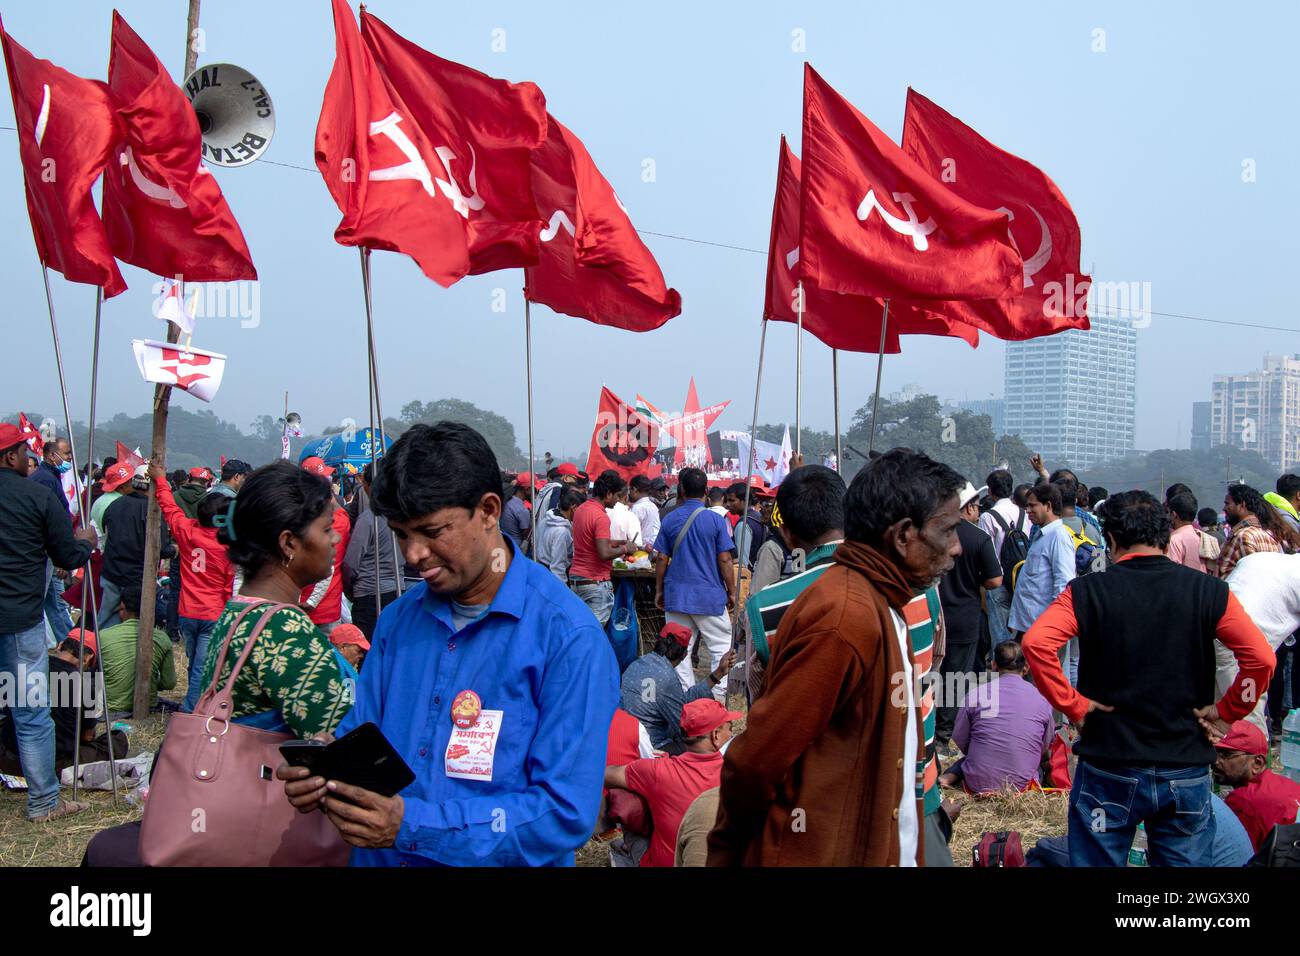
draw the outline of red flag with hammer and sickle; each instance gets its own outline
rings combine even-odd
[[[819,76],[809,64],[805,70],[800,256],[797,275],[810,280],[823,291],[905,300],[996,298],[1022,290],[1022,262],[1007,234],[1005,214],[970,203],[934,178]]]

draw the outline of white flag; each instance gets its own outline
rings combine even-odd
[[[187,351],[175,344],[146,340],[133,340],[136,362],[145,381],[181,388],[205,402],[211,402],[220,386],[227,356],[221,354],[193,348]]]
[[[195,306],[198,289],[194,289],[192,294],[185,297],[188,301],[182,304],[181,299],[182,285],[173,279],[163,279],[158,296],[153,302],[153,311],[156,318],[172,322],[185,334],[192,335],[195,328]]]
[[[789,429],[787,424],[784,432],[782,441],[779,447],[779,456],[768,482],[775,488],[789,473],[792,454]]]
[[[760,476],[770,485],[775,485],[775,474],[781,466],[782,446],[776,443],[756,440],[752,444],[753,474]],[[748,473],[747,457],[751,455],[751,444],[747,436],[742,435],[737,441],[740,458],[739,472],[742,476]],[[788,472],[788,457],[784,468]]]

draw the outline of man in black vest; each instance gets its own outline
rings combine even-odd
[[[1249,713],[1267,686],[1276,662],[1267,641],[1224,582],[1171,561],[1163,554],[1171,534],[1168,514],[1157,498],[1141,490],[1109,496],[1100,516],[1114,562],[1108,573],[1075,578],[1026,633],[1023,648],[1035,682],[1049,702],[1082,728],[1075,752],[1079,758],[1070,797],[1069,838],[1070,866],[1124,866],[1139,822],[1145,824],[1152,866],[1211,866],[1214,831],[1210,767],[1216,757],[1212,742],[1226,735],[1232,722]],[[1214,703],[1215,638],[1232,651],[1241,670],[1222,698]],[[1080,651],[1077,689],[1069,687],[1057,651],[1077,634]]]

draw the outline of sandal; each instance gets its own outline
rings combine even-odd
[[[43,815],[29,818],[30,823],[46,823],[70,816],[88,809],[89,804],[85,802],[61,800],[56,808]]]

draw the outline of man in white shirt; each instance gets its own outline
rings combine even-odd
[[[632,478],[629,495],[632,512],[638,521],[642,544],[648,550],[652,549],[659,533],[660,521],[658,506],[652,495],[652,480],[642,474]]]
[[[1256,552],[1243,557],[1234,567],[1226,580],[1231,593],[1235,595],[1276,654],[1300,627],[1300,554],[1288,554],[1277,552]],[[1237,676],[1238,668],[1234,654],[1216,640],[1216,690],[1229,687]],[[1257,707],[1245,718],[1269,736],[1267,688],[1259,688]]]
[[[639,520],[628,505],[628,486],[624,486],[613,506],[607,509],[611,525],[611,539],[621,539],[633,546],[632,550],[640,549],[644,540]]]
[[[992,540],[994,552],[1000,558],[1005,535],[1013,529],[1021,531],[1028,537],[1032,526],[1027,511],[1016,504],[1012,497],[1014,479],[1010,472],[999,468],[988,475],[986,481],[989,495],[996,500],[991,509],[979,516],[978,525]],[[1012,601],[1009,580],[1004,580],[1003,586],[988,592],[987,606],[991,643],[993,647],[1005,640],[1014,637],[1007,625]]]

